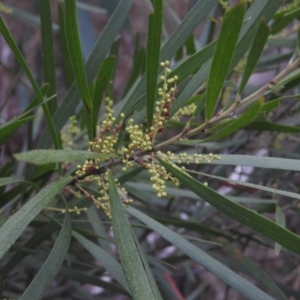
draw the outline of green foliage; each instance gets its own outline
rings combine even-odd
[[[0,130],[1,159],[0,164],[0,296],[15,299],[52,299],[62,297],[49,288],[53,281],[71,298],[94,299],[126,297],[130,299],[214,299],[215,287],[224,282],[224,299],[243,297],[250,299],[281,299],[300,298],[300,293],[295,288],[297,280],[291,277],[300,264],[299,197],[299,108],[299,30],[296,26],[300,11],[296,1],[266,0],[238,1],[233,6],[231,1],[204,0],[196,2],[182,20],[182,13],[165,1],[141,2],[146,12],[137,17],[149,18],[147,31],[136,33],[136,12],[131,0],[121,0],[116,7],[108,0],[101,9],[93,4],[72,0],[61,1],[56,8],[49,0],[40,2],[39,15],[0,4],[0,31],[25,78],[16,73],[15,65],[7,63],[3,77],[10,84],[0,109],[7,118],[1,119]],[[42,32],[35,59],[23,50],[36,38],[36,30]],[[10,25],[12,20],[27,28],[26,38],[22,40]],[[105,27],[101,29],[85,21],[91,14],[100,18]],[[95,297],[87,284],[103,288]],[[204,270],[214,275],[212,285],[203,274]],[[30,95],[18,92],[24,85]],[[100,36],[97,40],[91,40],[94,33]],[[91,41],[94,49],[86,49]]]

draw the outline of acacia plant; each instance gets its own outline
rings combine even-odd
[[[121,0],[112,12],[110,3],[104,9],[74,0],[57,1],[39,0],[39,19],[33,13],[1,4],[0,29],[2,36],[18,64],[18,70],[5,66],[11,73],[11,87],[1,107],[2,112],[13,100],[20,113],[6,121],[1,120],[0,137],[2,148],[1,168],[0,291],[3,297],[14,299],[213,299],[218,291],[223,293],[223,299],[300,299],[293,273],[298,269],[300,250],[298,175],[299,169],[299,40],[299,1],[264,0],[236,1],[198,0],[181,21],[168,1],[152,0],[152,8],[143,3],[145,11],[150,10],[145,46],[141,41],[144,34],[136,35],[130,74],[116,64],[123,52],[118,35],[124,23],[135,23],[130,11],[133,0]],[[32,33],[41,32],[39,63],[27,62],[27,56],[4,20],[26,21]],[[91,11],[97,15],[107,15],[107,22],[88,57],[84,45],[92,42],[83,34],[93,30],[91,22],[79,23],[83,16],[90,16]],[[21,86],[27,87],[28,105],[22,108],[13,94]],[[128,78],[126,85],[116,90],[116,78],[120,75]],[[164,16],[170,16],[179,24],[169,36],[169,21]],[[63,80],[56,79],[59,72],[65,76]],[[62,56],[63,67],[55,62]],[[212,281],[207,279],[208,272],[213,274]],[[97,293],[91,291],[96,287],[102,287]],[[52,20],[55,9],[57,20]]]

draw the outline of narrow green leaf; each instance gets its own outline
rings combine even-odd
[[[264,103],[261,109],[261,112],[268,112],[279,107],[280,107],[280,100],[279,102],[276,98],[276,100],[267,102],[268,103]]]
[[[196,49],[194,36],[193,34],[189,36],[185,43],[185,44],[187,55],[194,55],[192,54],[196,53]]]
[[[194,99],[198,100],[196,102],[196,104],[197,106],[191,117],[190,116],[189,124],[198,116],[200,115],[203,110],[205,106],[205,100],[206,94],[204,93],[205,94],[195,96]]]
[[[49,237],[52,233],[60,228],[60,225],[54,221],[52,222],[47,223],[41,228],[42,229],[38,232],[32,237],[24,244],[24,248],[30,249],[34,249],[41,244],[44,240],[49,238]],[[28,252],[17,252],[10,258],[2,269],[1,268],[0,274],[5,277],[8,273],[24,259],[28,254]]]
[[[103,266],[110,274],[115,279],[128,290],[128,287],[121,266],[114,258],[101,248],[79,234],[73,231],[72,235],[91,253],[94,257],[100,261]]]
[[[248,274],[254,278],[258,282],[263,285],[271,292],[275,295],[277,300],[288,300],[286,296],[284,295],[282,290],[277,286],[272,278],[262,269],[260,265],[258,265],[252,260],[248,257],[243,254],[238,248],[234,248],[228,245],[225,249],[225,256],[233,256],[236,260],[234,264],[229,264],[238,271],[240,270]]]
[[[272,239],[288,249],[300,255],[300,237],[290,231],[283,228],[272,221],[241,205],[231,201],[213,190],[205,186],[180,170],[160,159],[159,160],[161,163],[168,171],[182,182],[186,186],[205,201],[212,205],[212,206],[248,227],[262,234],[267,237]]]
[[[39,0],[40,10],[41,31],[42,45],[43,64],[44,72],[44,81],[49,84],[49,89],[47,95],[50,97],[56,94],[56,80],[54,52],[52,23],[51,14],[50,0]],[[57,108],[57,100],[54,96],[48,103],[49,110],[52,116]]]
[[[143,167],[138,167],[136,168],[130,169],[130,170],[122,174],[118,179],[118,181],[122,184],[128,181],[128,180],[132,180],[134,177],[143,171]]]
[[[19,20],[32,27],[35,29],[40,26],[40,18],[35,14],[29,13],[21,9],[18,9],[15,5],[11,6],[1,3],[1,4],[3,11],[4,12],[12,15],[18,20]],[[58,28],[57,24],[53,23],[52,26],[54,30],[57,30]]]
[[[273,300],[272,298],[237,274],[200,249],[189,242],[173,231],[166,227],[139,211],[131,207],[127,208],[127,210],[129,213],[141,221],[182,251],[184,253],[200,264],[205,268],[221,279],[230,286],[246,297],[247,299],[254,300]]]
[[[225,124],[221,130],[217,133],[205,139],[205,141],[214,140],[218,140],[227,136],[232,133],[237,131],[239,129],[243,128],[247,125],[255,120],[260,110],[263,103],[263,99],[260,99],[262,100],[257,101],[247,109],[245,113],[244,113],[237,119],[232,121],[227,125]]]
[[[216,161],[214,160],[211,161],[211,164],[230,165],[250,166],[253,167],[262,168],[279,169],[281,170],[300,171],[300,160],[296,159],[289,159],[277,157],[266,157],[246,155],[239,155],[237,154],[231,155],[221,154],[221,160]]]
[[[284,132],[288,133],[299,133],[300,131],[300,127],[298,126],[292,126],[275,123],[269,122],[258,122],[258,121],[250,124],[246,127],[244,128],[247,129],[251,130],[268,131]]]
[[[66,255],[70,244],[71,238],[71,221],[68,211],[65,215],[64,222],[60,233],[56,241],[54,246],[45,262],[41,268],[20,299],[20,300],[42,299],[43,295],[48,287],[51,283],[54,278],[59,271],[64,259]]]
[[[42,104],[40,103],[38,97],[35,97],[27,106],[24,110],[22,115],[26,115],[26,113],[31,113]],[[46,83],[42,86],[41,91],[41,92],[44,98],[47,94],[49,89],[49,84]],[[45,99],[44,102],[45,103],[49,101],[50,100]]]
[[[137,33],[135,38],[135,42],[133,58],[133,65],[131,74],[129,79],[128,80],[127,85],[125,89],[124,95],[126,95],[130,89],[137,80],[140,74],[142,74],[143,62],[144,64],[145,56],[145,49],[141,48],[140,50],[140,35],[141,34]]]
[[[246,6],[243,0],[237,5],[230,8],[226,11],[216,47],[211,66],[210,73],[208,78],[206,100],[206,117],[208,120],[212,118],[217,101],[230,67],[238,39],[241,28],[243,24],[243,18],[246,10]]]
[[[263,104],[261,111],[268,111],[281,105],[280,104],[280,103],[285,100],[289,100],[291,98],[295,100],[300,100],[300,95],[298,94],[294,95],[286,95],[286,96],[274,99]]]
[[[116,58],[115,56],[109,56],[109,57],[105,59],[101,65],[98,73],[96,79],[94,92],[93,101],[93,117],[94,127],[95,129],[98,122],[98,116],[103,99],[105,90],[113,74],[114,68],[115,68]]]
[[[265,21],[265,20],[262,19],[257,30],[253,43],[248,56],[246,65],[244,70],[242,79],[240,84],[238,93],[241,95],[249,79],[252,74],[255,67],[264,48],[266,42],[270,33],[270,29]]]
[[[150,267],[147,259],[146,254],[143,250],[136,236],[135,236],[133,231],[131,227],[132,235],[135,241],[135,243],[139,252],[145,271],[147,275],[148,280],[154,295],[154,298],[157,300],[163,300],[157,285],[155,281],[154,276]]]
[[[163,16],[163,0],[152,0],[154,12],[150,14],[149,18],[148,27],[148,33],[146,53],[146,84],[147,106],[147,125],[149,129],[152,126],[154,110],[155,103],[157,91],[157,80],[159,68],[160,58],[160,50],[162,34]]]
[[[81,48],[79,34],[77,18],[76,11],[76,0],[65,0],[65,26],[67,42],[70,57],[76,81],[77,86],[83,103],[85,114],[85,118],[90,142],[94,138],[93,125],[93,104],[89,89],[88,83],[85,71]]]
[[[271,34],[274,35],[276,34],[283,29],[290,23],[295,19],[299,19],[300,17],[300,7],[296,7],[298,8],[295,8],[290,11],[284,13],[284,15],[280,16],[281,17],[277,19],[272,26]]]
[[[275,215],[276,219],[276,223],[284,228],[286,227],[286,221],[285,216],[280,207],[277,204],[276,209]],[[278,255],[280,252],[282,248],[281,244],[275,243],[275,253]]]
[[[74,75],[71,61],[68,49],[66,34],[65,25],[65,21],[64,8],[62,3],[58,3],[58,11],[59,31],[61,50],[61,52],[63,64],[64,75],[67,87],[71,87],[74,80]]]
[[[0,146],[4,144],[22,125],[33,120],[36,117],[34,116],[29,116],[31,117],[20,118],[14,119],[0,126]]]
[[[10,33],[3,20],[0,15],[0,31],[9,46],[28,78],[39,102],[42,106],[50,131],[51,137],[56,149],[60,149],[61,147],[60,140],[56,130],[49,110],[47,105],[43,103],[44,99],[42,93],[35,80],[27,64],[16,43]],[[49,138],[49,146],[50,144],[50,136]]]
[[[179,78],[181,82],[182,81],[199,70],[205,62],[209,60],[213,55],[216,44],[216,42],[214,41],[189,57],[183,62],[176,67],[169,75],[170,78],[175,76],[176,74]]]
[[[194,31],[198,25],[202,22],[216,5],[217,5],[218,1],[216,0],[203,0],[201,1],[197,1],[175,31],[162,47],[161,56],[161,60],[164,61],[171,58],[176,52],[185,42]]]
[[[114,293],[119,293],[128,297],[130,296],[129,293],[118,285],[107,282],[103,280],[99,279],[99,276],[93,276],[89,275],[86,271],[80,271],[76,270],[72,267],[68,267],[62,266],[58,274],[60,276],[64,278],[77,281],[84,284],[90,284],[92,285],[101,287],[105,289]],[[42,261],[35,256],[36,257],[30,256],[29,256],[24,259],[24,263],[35,269],[40,269],[43,263],[43,261]]]
[[[132,4],[133,0],[121,0],[118,5],[108,22],[101,35],[97,41],[95,46],[91,54],[86,63],[86,73],[88,84],[91,84],[98,72],[101,64],[104,60],[108,53],[112,45],[115,40],[116,36],[123,24],[128,14],[128,12]],[[75,108],[77,107],[79,100],[79,94],[77,88],[74,83],[69,90],[60,107],[54,115],[53,119],[57,130],[60,131],[67,121],[72,114],[74,114]],[[40,148],[47,148],[50,146],[49,139],[49,133],[50,132],[46,131],[41,140],[38,146]]]
[[[241,60],[248,50],[252,43],[259,21],[263,18],[267,21],[270,20],[273,15],[282,3],[282,0],[274,0],[271,2],[268,0],[262,0],[260,1],[254,1],[248,10],[245,16],[245,20],[235,52],[234,56],[232,60],[231,66],[229,70],[232,70],[237,63]],[[186,86],[181,92],[171,109],[171,116],[188,101],[199,88],[207,79],[211,66],[211,58],[205,62],[192,78]]]
[[[42,150],[34,150],[26,152],[19,153],[13,155],[19,160],[24,161],[35,164],[40,165],[51,163],[70,162],[92,159],[99,159],[100,161],[104,161],[114,157],[114,155],[108,154],[104,154],[93,152],[88,151],[72,150],[46,150],[40,149]]]
[[[72,179],[71,177],[67,177],[56,181],[50,184],[42,190],[36,195],[19,210],[12,216],[8,219],[0,229],[0,258],[4,256],[4,255],[22,233],[30,222],[34,219],[43,208],[60,192],[63,187],[69,183]]]
[[[120,200],[115,182],[111,172],[109,174],[109,193],[111,210],[113,227],[115,239],[119,252],[121,262],[126,280],[130,290],[133,299],[155,299],[155,295],[152,290],[151,286],[143,265],[139,252],[132,234],[133,234],[127,219],[126,218],[124,210]]]
[[[276,194],[281,195],[288,197],[291,197],[296,199],[300,199],[300,194],[286,191],[268,187],[256,184],[246,182],[242,181],[234,180],[224,177],[213,175],[208,174],[190,170],[187,172],[192,173],[201,174],[201,175],[231,183],[237,185],[239,185],[249,187],[255,189],[264,191]],[[232,200],[231,197],[228,197],[228,199]],[[268,201],[270,203],[271,203],[269,199]]]
[[[298,28],[297,33],[297,42],[298,52],[300,49],[300,28]]]
[[[17,178],[11,177],[3,177],[1,178],[0,179],[0,186],[5,186],[9,184],[12,184],[18,182],[23,182],[23,180]]]
[[[93,232],[97,238],[96,243],[107,253],[112,257],[115,259],[116,255],[115,251],[111,248],[111,244],[112,240],[108,238],[106,238],[107,234],[106,226],[105,225],[102,221],[100,216],[99,211],[94,205],[92,205],[87,209],[86,213],[85,211],[89,223],[92,228]],[[79,230],[78,233],[82,233]],[[76,230],[75,227],[74,230]]]
[[[161,61],[170,60],[177,51],[184,43],[188,37],[192,34],[198,25],[204,20],[211,10],[219,2],[216,0],[203,0],[201,1],[197,1],[181,23],[171,36],[162,47],[161,52]],[[126,115],[133,113],[135,109],[139,109],[145,107],[145,97],[143,97],[144,93],[145,95],[146,79],[144,75],[140,80],[131,94],[125,95],[127,96],[123,104],[122,112]]]

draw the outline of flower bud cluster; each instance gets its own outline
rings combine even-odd
[[[111,211],[109,199],[108,190],[109,189],[108,182],[108,175],[106,171],[105,173],[100,176],[99,177],[97,181],[98,187],[99,185],[100,190],[99,192],[100,196],[96,198],[95,197],[91,200],[93,201],[96,208],[101,208],[105,215],[109,218],[111,218]]]
[[[106,113],[104,119],[101,124],[98,128],[99,132],[99,136],[95,138],[89,142],[89,151],[96,152],[104,154],[111,154],[115,152],[115,145],[117,141],[117,130],[112,130],[112,126],[115,119],[113,116],[113,102],[108,96],[105,100],[105,105]],[[86,160],[83,165],[78,165],[76,173],[77,176],[82,177],[91,172],[98,169],[101,162],[100,158],[93,160]],[[89,182],[93,181],[98,178],[92,175],[85,177],[85,181]]]
[[[99,165],[94,162],[96,161],[92,160],[85,160],[85,162],[81,165],[77,165],[77,170],[75,173],[78,177],[82,177],[86,174],[88,174],[95,170],[99,169]],[[96,179],[93,174],[92,176],[87,176],[85,177],[85,181],[90,182],[94,181]]]
[[[185,166],[178,167],[174,162],[180,164],[184,163],[185,164],[195,163],[196,164],[200,164],[201,162],[210,163],[214,160],[219,160],[222,158],[218,155],[215,155],[211,153],[204,155],[197,153],[190,155],[186,153],[180,153],[176,155],[170,151],[165,153],[158,151],[156,155],[169,163],[176,168],[182,171],[186,171]],[[158,197],[166,196],[165,188],[166,188],[165,184],[165,180],[171,180],[175,186],[179,186],[179,181],[170,174],[166,170],[163,166],[159,165],[155,165],[149,168],[150,174],[156,174],[149,179],[155,183],[151,186],[157,193]],[[203,184],[206,186],[209,184],[205,183]]]
[[[117,139],[117,134],[119,129],[117,125],[112,131],[112,126],[115,119],[113,116],[113,101],[108,97],[106,98],[105,99],[105,105],[106,113],[104,119],[101,124],[99,128],[98,126],[99,132],[99,136],[89,143],[90,149],[90,151],[106,154],[110,154],[114,153],[114,149]]]
[[[74,115],[69,118],[69,124],[62,129],[61,134],[62,145],[64,149],[71,149],[75,146],[74,143],[74,136],[80,133],[80,129],[77,125],[77,120],[75,115]]]
[[[149,135],[149,132],[147,131],[144,133],[140,125],[133,125],[135,120],[131,119],[130,119],[126,128],[126,131],[129,135],[130,142],[128,146],[127,153],[128,154],[133,155],[135,150],[144,151],[148,151],[152,149],[151,139]]]
[[[93,195],[88,194],[87,199],[92,201],[96,208],[101,209],[108,218],[111,218],[111,210],[109,198],[109,189],[108,178],[108,174],[106,171],[105,173],[95,176],[94,179],[99,187],[99,195],[100,196],[96,197]],[[118,188],[120,196],[122,200],[122,202],[126,205],[128,205],[133,202],[133,200],[127,197],[127,192],[124,188],[120,188],[120,184],[116,178],[115,182]]]
[[[157,156],[169,162],[175,167],[184,171],[184,166],[178,167],[177,164],[188,164],[193,163],[198,164],[202,162],[211,163],[212,160],[219,160],[220,157],[211,153],[207,155],[197,153],[190,155],[183,153],[176,155],[170,151],[163,153],[161,151],[155,152],[154,148],[154,144],[157,134],[162,133],[164,129],[165,124],[170,117],[170,111],[177,92],[176,84],[178,80],[177,76],[167,78],[171,72],[168,60],[160,64],[164,69],[164,75],[161,76],[162,85],[158,90],[159,99],[156,103],[152,127],[146,129],[140,124],[134,124],[134,120],[130,119],[126,122],[124,113],[120,113],[121,121],[120,125],[114,125],[115,119],[113,116],[113,101],[109,98],[105,98],[106,112],[104,119],[98,128],[99,135],[93,140],[89,142],[89,151],[105,154],[118,154],[117,163],[123,163],[122,170],[125,171],[136,164],[139,164],[149,171],[152,186],[158,197],[163,197],[167,196],[166,187],[168,181],[172,182],[175,186],[179,186],[179,180],[170,173],[154,158]],[[109,162],[101,168],[101,160],[96,159],[92,160],[86,160],[82,165],[78,165],[76,173],[78,177],[86,182],[95,182],[99,188],[99,196],[87,194],[87,198],[91,200],[97,208],[101,208],[108,218],[111,218],[111,210],[108,192],[108,173],[103,171],[111,166]],[[196,109],[196,104],[191,104],[179,110],[174,118],[179,120],[181,116],[191,115]],[[123,147],[116,151],[116,146],[120,130],[124,131],[128,136],[128,141]],[[133,201],[127,197],[126,189],[118,187],[119,193],[124,205],[128,205]],[[117,186],[121,185],[116,180]]]
[[[175,95],[177,91],[176,87],[176,83],[178,80],[178,76],[175,76],[172,78],[167,79],[168,75],[171,71],[168,67],[169,65],[169,61],[165,61],[160,64],[164,69],[164,74],[160,78],[163,83],[163,87],[158,89],[158,95],[160,96],[160,100],[156,102],[155,110],[153,118],[153,126],[148,129],[143,130],[142,126],[135,124],[133,119],[129,119],[127,126],[125,130],[129,135],[129,139],[130,141],[127,147],[123,147],[118,153],[124,156],[124,158],[122,161],[125,166],[122,170],[126,170],[134,164],[128,159],[133,157],[136,151],[143,151],[147,152],[152,150],[156,135],[163,132],[165,122],[167,121],[170,115],[170,109],[172,104],[175,100]],[[124,118],[124,114],[121,114],[121,117]],[[172,83],[172,87],[168,86]]]
[[[175,162],[179,164],[187,164],[187,165],[191,163],[199,164],[203,162],[208,163],[208,164],[212,162],[212,160],[219,160],[222,158],[218,155],[215,155],[211,153],[207,155],[196,153],[189,155],[186,153],[180,153],[176,155],[170,151],[166,153],[162,153],[161,151],[158,151],[158,155],[165,160],[169,162]]]
[[[197,107],[195,103],[193,103],[189,105],[179,109],[172,117],[172,120],[175,121],[180,121],[181,117],[185,116],[189,116],[193,114]]]
[[[166,190],[165,192],[166,186],[166,181],[169,180],[176,186],[179,186],[179,182],[177,178],[173,177],[165,168],[165,167],[157,163],[153,162],[148,164],[149,172],[151,176],[149,180],[153,182],[152,187],[156,192],[158,197],[166,197],[167,195]]]
[[[178,91],[176,87],[176,84],[178,80],[178,75],[171,78],[167,78],[172,69],[169,68],[169,61],[165,61],[160,64],[164,69],[164,74],[160,78],[163,84],[162,88],[158,88],[158,95],[160,96],[160,100],[156,102],[155,111],[153,119],[153,125],[150,129],[150,135],[152,139],[152,144],[153,144],[157,133],[161,133],[164,129],[164,125],[170,117],[170,110],[173,102],[176,100],[175,95]],[[170,87],[170,83],[172,86]]]
[[[79,177],[84,177],[84,181],[89,183],[96,182],[100,189],[99,194],[101,195],[97,197],[93,195],[88,194],[87,198],[93,202],[96,208],[101,208],[108,218],[111,218],[111,211],[108,193],[108,176],[107,172],[98,174],[94,171],[100,170],[100,163],[102,162],[99,158],[94,160],[87,160],[81,165],[77,165],[77,170],[75,174]],[[120,129],[120,125],[113,126],[115,119],[113,116],[113,102],[108,96],[105,100],[105,105],[106,113],[102,122],[98,128],[99,136],[93,139],[95,140],[89,142],[89,151],[96,152],[104,154],[111,154],[115,153],[115,145],[117,141],[117,137]],[[127,192],[123,189],[120,189],[121,196],[124,200],[122,201],[127,205],[133,201],[124,196]]]
[[[199,164],[203,162],[206,163],[210,164],[212,161],[213,160],[219,160],[222,158],[218,155],[215,155],[211,153],[210,153],[207,155],[196,153],[192,154],[194,155],[189,156],[185,153],[181,153],[175,158],[177,159],[177,163],[181,164],[182,163],[188,164],[191,163]]]

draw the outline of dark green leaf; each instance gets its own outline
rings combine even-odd
[[[14,119],[0,126],[0,146],[4,144],[22,125],[33,120],[35,117],[36,116],[32,116],[19,119],[21,118]]]
[[[189,36],[185,43],[186,51],[188,55],[194,55],[192,54],[196,53],[196,49],[194,36],[193,34]]]
[[[79,35],[75,0],[65,0],[65,26],[67,42],[70,57],[77,85],[83,104],[85,113],[85,117],[89,139],[90,140],[94,139],[93,124],[93,104],[89,89],[88,83],[85,71],[81,48]]]
[[[88,240],[81,235],[75,232],[73,232],[73,236],[91,253],[94,257],[100,261],[103,266],[111,275],[113,277],[121,284],[127,289],[128,289],[126,281],[121,266],[114,258],[101,248]]]
[[[121,0],[108,22],[97,42],[85,66],[88,84],[91,84],[98,72],[101,64],[104,60],[108,53],[112,45],[115,40],[116,36],[123,24],[127,16],[133,0]],[[69,90],[60,107],[54,115],[53,120],[55,124],[57,130],[60,131],[67,121],[72,114],[74,114],[75,108],[77,107],[79,100],[79,94],[77,88],[74,83]],[[42,138],[38,147],[41,148],[47,148],[50,146],[49,133],[50,132],[46,131]]]
[[[225,177],[217,176],[199,172],[189,170],[188,172],[193,173],[199,174],[203,176],[205,176],[219,180],[223,180],[223,181],[231,183],[235,185],[239,185],[252,188],[255,189],[265,191],[276,194],[281,195],[283,195],[287,197],[291,197],[296,199],[300,199],[300,195],[296,193],[286,191],[272,188],[262,185],[245,182],[246,181],[233,180],[229,178]],[[232,198],[228,197],[228,199],[232,200]],[[271,203],[269,199],[269,203]]]
[[[141,34],[137,33],[135,38],[135,42],[133,58],[133,65],[131,74],[126,86],[124,94],[125,96],[127,93],[133,85],[138,79],[139,75],[143,74],[142,73],[143,66],[145,59],[145,49],[140,49],[140,35]]]
[[[192,191],[204,200],[219,210],[248,227],[262,234],[267,237],[272,239],[288,249],[300,255],[300,237],[290,231],[283,228],[265,217],[260,215],[253,211],[234,202],[233,202],[197,181],[193,178],[180,170],[160,159],[159,160],[162,165],[173,175]]]
[[[198,95],[194,97],[197,101],[195,102],[197,106],[191,117],[189,121],[189,123],[193,121],[196,117],[200,115],[203,110],[205,106],[205,99],[206,95],[205,93],[202,95]]]
[[[199,70],[202,65],[213,56],[214,51],[216,44],[216,42],[212,42],[212,43],[203,48],[188,58],[183,62],[176,67],[170,74],[169,77],[174,77],[174,74],[178,76],[180,81],[185,80],[188,76],[192,75]]]
[[[173,231],[154,220],[146,215],[135,209],[130,207],[126,210],[132,215],[154,230],[171,243],[178,248],[184,253],[200,264],[204,267],[247,298],[253,300],[273,300],[272,298],[247,281],[231,270],[210,256],[200,249],[189,242]]]
[[[44,293],[60,269],[60,268],[67,253],[71,239],[71,221],[68,211],[65,215],[64,222],[60,233],[53,248],[45,262],[41,268],[20,299],[23,300],[42,299]]]
[[[300,131],[300,127],[296,126],[291,126],[285,125],[269,122],[253,122],[253,123],[244,128],[247,129],[251,130],[268,131],[284,132],[288,133],[299,133]]]
[[[115,56],[109,56],[109,57],[105,59],[101,65],[98,73],[96,79],[94,92],[93,101],[93,117],[94,127],[95,129],[98,122],[98,116],[103,99],[105,90],[113,74],[114,68],[115,68],[116,58]]]
[[[72,150],[34,150],[25,152],[13,155],[19,160],[40,165],[52,163],[64,162],[62,163],[77,161],[92,159],[98,159],[104,161],[114,157],[114,155],[108,154],[104,154],[93,152],[88,151]]]
[[[46,239],[55,231],[60,228],[60,225],[54,221],[44,225],[39,232],[38,232],[30,239],[25,243],[24,248],[30,249],[34,249],[39,245]],[[1,270],[0,274],[4,276],[8,276],[6,275],[28,255],[28,252],[17,252],[17,253],[13,255]]]
[[[0,186],[5,186],[9,184],[12,184],[18,182],[22,182],[23,180],[17,178],[11,177],[3,177],[1,178],[0,179]]]
[[[143,264],[133,236],[133,233],[127,220],[125,214],[117,189],[114,179],[111,173],[109,173],[109,193],[111,210],[113,227],[115,239],[119,252],[121,262],[123,269],[131,294],[134,299],[156,299]]]
[[[10,33],[3,20],[0,15],[0,31],[22,68],[29,80],[35,93],[37,98],[42,106],[49,128],[52,140],[54,144],[56,149],[60,149],[61,147],[59,138],[56,130],[49,110],[47,105],[43,103],[44,99],[42,93],[35,80],[27,64],[16,43]],[[49,138],[49,145],[50,143],[50,136]]]
[[[148,33],[146,53],[146,84],[147,106],[147,125],[149,129],[152,126],[154,109],[156,99],[157,89],[157,80],[159,68],[160,58],[160,50],[162,34],[163,16],[163,0],[152,0],[154,12],[150,14],[149,18],[148,29]]]
[[[200,1],[197,1],[193,7],[191,8],[189,12],[162,48],[161,55],[161,60],[164,61],[171,58],[176,52],[184,43],[194,31],[196,28],[206,17],[217,4],[219,2],[216,0],[204,0]]]
[[[49,84],[49,89],[47,94],[50,98],[50,96],[56,95],[56,81],[54,52],[52,23],[51,14],[50,0],[39,0],[40,10],[41,31],[42,45],[43,63],[44,71],[44,81]],[[57,101],[55,96],[48,103],[49,110],[52,116],[57,108]]]
[[[203,0],[197,2],[189,12],[179,26],[170,37],[163,46],[161,52],[161,61],[170,60],[176,52],[184,43],[187,38],[193,33],[196,28],[203,20],[211,10],[218,2],[217,0]],[[128,95],[124,101],[122,111],[125,115],[132,114],[135,109],[142,109],[145,105],[145,97],[142,96],[145,94],[145,89],[146,83],[145,76],[143,76],[136,86],[136,87],[130,95]]]
[[[271,34],[274,35],[276,34],[284,28],[295,19],[299,19],[300,17],[300,8],[298,7],[292,10],[287,12],[275,21],[275,22],[272,26]]]
[[[242,79],[239,88],[239,95],[241,95],[249,79],[252,74],[255,67],[263,50],[268,37],[270,33],[270,29],[265,21],[262,19],[257,30],[253,43],[248,56],[246,65],[244,70]]]
[[[224,17],[223,22],[213,58],[207,85],[206,104],[206,117],[208,120],[212,118],[218,98],[229,70],[236,46],[241,28],[243,24],[243,19],[246,9],[246,4],[242,1],[237,5],[228,9]]]
[[[255,120],[261,108],[263,101],[264,100],[259,100],[254,103],[249,109],[235,120],[231,121],[229,124],[225,124],[221,130],[217,133],[206,139],[205,140],[205,141],[212,140],[218,140],[231,134],[239,129],[243,128],[247,125]]]
[[[300,160],[296,159],[289,159],[277,157],[266,157],[246,155],[239,155],[237,154],[231,155],[221,154],[221,160],[215,161],[213,159],[210,164],[232,165],[249,166],[260,168],[265,168],[285,170],[300,171]]]
[[[67,177],[58,180],[50,184],[42,190],[36,195],[19,210],[12,216],[8,219],[0,229],[0,258],[4,256],[4,255],[22,233],[30,222],[34,219],[43,208],[60,192],[63,187],[69,183],[72,179],[71,177]]]
[[[106,282],[106,281],[99,279],[99,276],[93,276],[89,275],[86,271],[77,270],[72,267],[68,267],[62,266],[58,274],[60,276],[67,279],[77,281],[83,284],[89,284],[103,288],[114,293],[119,293],[128,297],[130,296],[127,291],[122,288],[118,285]],[[35,256],[36,257],[30,256],[29,256],[25,258],[24,262],[28,265],[33,268],[38,269],[42,266],[43,262]]]
[[[255,1],[250,7],[247,12],[245,16],[245,20],[235,52],[231,65],[230,70],[232,70],[237,63],[241,60],[248,50],[248,49],[252,43],[258,24],[259,20],[263,17],[267,22],[271,18],[281,4],[283,0],[274,0],[271,2],[267,0],[261,1]],[[211,58],[205,62],[181,92],[171,109],[171,115],[172,115],[187,102],[205,81],[209,73],[211,62]]]
[[[294,95],[286,95],[286,96],[274,99],[263,104],[261,111],[266,111],[266,112],[270,110],[279,106],[282,101],[291,99],[291,98],[295,100],[300,100],[300,95],[298,94]]]
[[[276,212],[275,215],[276,219],[276,223],[280,226],[284,227],[285,229],[286,225],[286,221],[285,216],[280,207],[277,204],[276,208]],[[275,243],[275,253],[278,255],[280,252],[282,248],[281,244]]]
[[[286,296],[284,295],[282,291],[275,283],[269,275],[262,269],[260,265],[258,265],[248,257],[243,254],[238,248],[233,248],[230,246],[225,248],[225,256],[233,256],[236,261],[232,264],[229,263],[229,266],[233,265],[231,266],[236,269],[235,270],[244,272],[248,274],[254,278],[262,284],[271,292],[275,295],[277,300],[287,300]]]
[[[72,65],[68,49],[66,34],[65,25],[65,20],[63,4],[62,3],[58,3],[58,11],[59,31],[61,48],[61,52],[63,60],[63,65],[64,75],[66,82],[68,88],[70,88],[75,78],[74,77]]]

